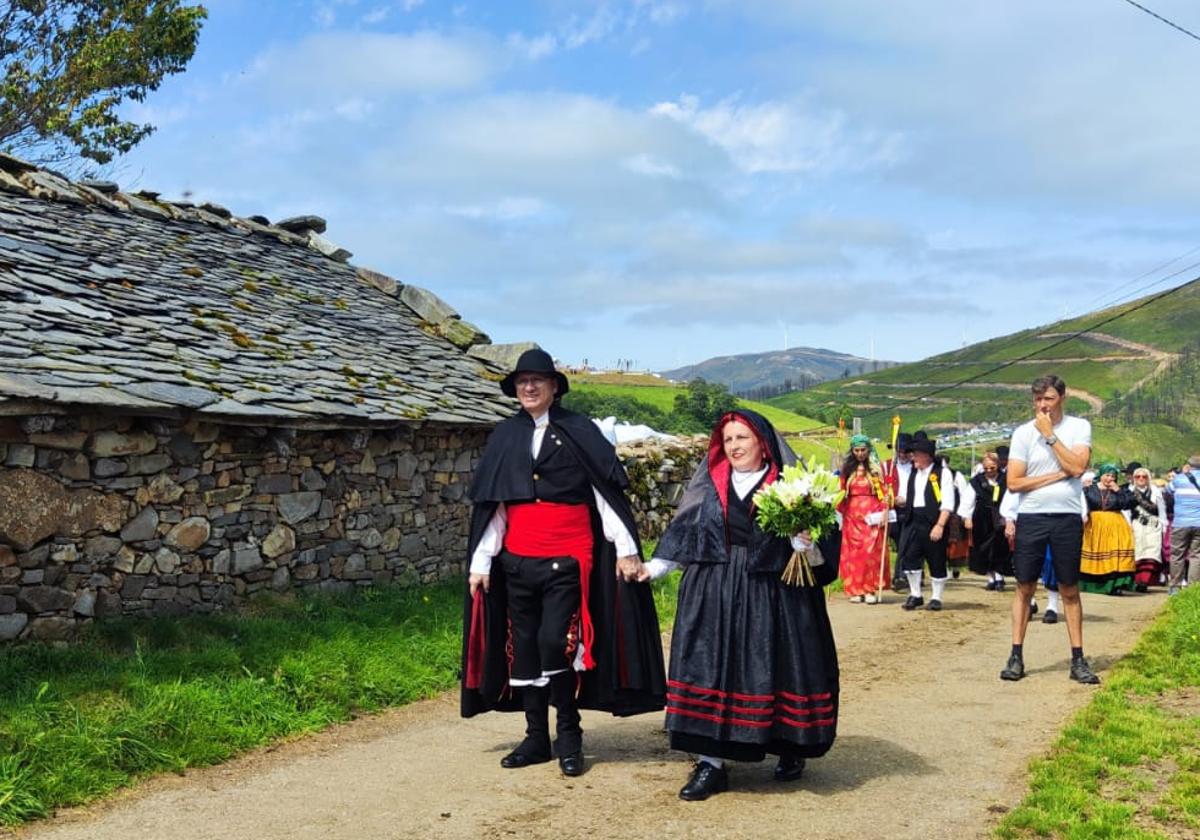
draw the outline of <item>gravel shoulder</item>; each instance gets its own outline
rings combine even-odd
[[[217,767],[159,777],[97,805],[67,811],[8,836],[41,840],[296,838],[556,838],[583,836],[777,838],[783,828],[822,838],[958,838],[987,836],[996,819],[1024,796],[1028,761],[1045,752],[1070,717],[1095,691],[1067,680],[1069,652],[1065,625],[1032,624],[1026,643],[1027,679],[1007,684],[997,679],[1008,653],[1008,611],[1012,594],[986,592],[979,577],[952,582],[943,613],[902,612],[898,595],[888,595],[883,606],[853,605],[836,595],[830,607],[842,667],[842,705],[838,740],[827,757],[810,763],[803,781],[785,786],[771,780],[771,763],[733,765],[731,790],[702,803],[684,803],[675,796],[690,770],[686,756],[668,750],[660,714],[621,720],[585,712],[586,775],[564,779],[553,763],[515,771],[503,771],[497,761],[519,739],[520,716],[492,714],[461,721],[454,693],[263,750]],[[1133,644],[1166,598],[1159,593],[1117,598],[1085,594],[1085,650],[1102,676]]]

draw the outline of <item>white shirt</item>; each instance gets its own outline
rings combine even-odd
[[[953,476],[948,468],[942,468],[939,477],[939,488],[941,496],[939,510],[953,512],[955,499],[954,481]],[[929,476],[936,465],[932,464],[924,470],[913,467],[914,480],[912,504],[914,508],[923,508],[925,504],[925,491]]]
[[[958,495],[957,515],[966,520],[972,519],[976,501],[976,494],[973,486],[963,473],[954,474],[954,485],[955,491]]]
[[[469,574],[489,575],[493,558],[502,550],[507,528],[507,516],[504,504],[500,503],[488,524],[472,556]],[[637,542],[618,515],[607,503],[597,489],[593,486],[593,493],[597,510],[600,516],[605,538],[614,543],[618,557],[638,555]],[[534,419],[535,426],[532,438],[531,457],[536,458],[541,448],[549,423],[548,412]]]
[[[1020,505],[1020,513],[1086,513],[1086,505],[1081,505],[1083,487],[1079,477],[1068,478],[1024,493]],[[1062,468],[1050,445],[1047,445],[1031,419],[1015,431],[1010,444],[1010,462],[1019,461],[1024,463],[1026,477],[1035,477],[1056,472]],[[1053,429],[1053,433],[1069,450],[1081,445],[1091,448],[1091,424],[1083,418],[1065,415]]]

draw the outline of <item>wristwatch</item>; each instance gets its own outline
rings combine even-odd
[[[1052,446],[1058,442],[1058,437],[1053,434],[1048,437],[1044,438],[1044,441],[1047,445]]]

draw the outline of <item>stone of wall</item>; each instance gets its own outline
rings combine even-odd
[[[643,540],[659,538],[673,516],[675,508],[702,457],[707,453],[708,437],[701,435],[690,438],[681,438],[674,441],[642,441],[618,446],[618,453],[629,475],[631,484],[630,498],[639,527],[639,535]]]
[[[64,639],[94,617],[119,614],[176,614],[217,610],[259,590],[307,587],[336,590],[380,583],[427,583],[463,573],[469,513],[464,494],[488,433],[484,430],[428,426],[378,432],[289,430],[84,416],[0,417],[0,638]]]

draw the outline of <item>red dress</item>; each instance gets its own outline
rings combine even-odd
[[[887,532],[887,518],[888,504],[879,498],[879,494],[869,476],[856,471],[848,482],[844,476],[841,482],[846,495],[838,509],[843,514],[840,571],[845,593],[849,596],[863,595],[876,592],[881,584],[886,585],[890,580],[890,559],[883,555]],[[881,514],[882,524],[877,526],[868,525],[865,520],[866,515],[877,512]],[[880,485],[886,497],[891,490],[891,482],[884,480]]]

